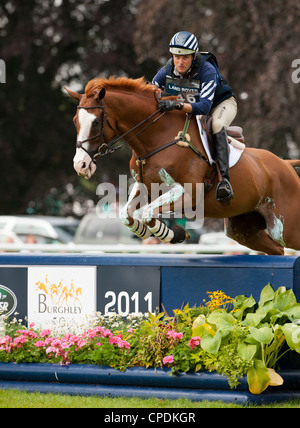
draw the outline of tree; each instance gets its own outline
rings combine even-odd
[[[7,73],[6,83],[1,85],[0,122],[0,141],[1,155],[0,166],[3,179],[0,183],[1,204],[0,213],[24,213],[29,204],[33,211],[38,207],[38,211],[45,213],[46,207],[43,201],[50,194],[55,195],[64,194],[67,183],[73,183],[75,194],[85,194],[95,199],[95,191],[99,175],[93,183],[84,183],[75,176],[72,164],[75,148],[75,131],[72,122],[76,107],[71,99],[63,93],[63,85],[74,86],[82,91],[88,80],[98,75],[120,74],[138,75],[138,68],[135,64],[133,47],[131,41],[134,28],[134,0],[84,0],[80,2],[73,0],[27,0],[21,2],[17,0],[8,0],[0,3],[0,58],[5,60]],[[104,175],[108,173],[114,161],[106,158],[101,169]],[[123,158],[116,154],[120,163],[127,164],[128,154]]]
[[[55,209],[58,214],[62,199],[72,211],[72,201],[97,200],[96,189],[98,183],[105,180],[118,181],[118,174],[128,173],[129,150],[123,150],[101,159],[97,174],[90,183],[80,179],[74,174],[72,163],[76,133],[72,123],[76,105],[64,94],[63,85],[83,93],[86,82],[95,76],[126,75],[133,78],[145,75],[149,81],[168,58],[168,44],[173,34],[183,28],[197,34],[202,50],[209,50],[217,55],[222,72],[232,86],[237,96],[239,111],[235,123],[243,126],[248,146],[266,148],[281,156],[289,157],[293,146],[295,156],[299,156],[300,128],[297,123],[300,104],[300,84],[292,82],[292,62],[299,57],[298,44],[300,33],[300,4],[295,0],[268,0],[264,2],[257,0],[229,0],[223,3],[216,0],[161,0],[157,2],[145,0],[4,0],[0,4],[0,58],[6,62],[6,84],[0,84],[1,95],[0,112],[0,165],[2,176],[0,183],[0,214],[24,213],[27,208],[45,213]]]
[[[249,146],[266,148],[283,157],[289,157],[289,141],[295,140],[299,148],[300,132],[298,117],[300,109],[300,84],[295,84],[292,80],[292,61],[299,56],[298,41],[300,37],[300,4],[295,0],[275,0],[262,2],[258,0],[229,0],[225,2],[214,0],[207,1],[181,0],[163,0],[154,4],[146,0],[142,0],[138,7],[135,40],[136,50],[140,63],[147,59],[155,57],[162,66],[168,56],[168,44],[173,34],[181,30],[192,31],[199,39],[201,50],[213,52],[217,55],[221,71],[234,89],[238,102],[239,112],[235,122],[244,127],[246,141]]]

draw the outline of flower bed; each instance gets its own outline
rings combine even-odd
[[[252,297],[240,296],[232,299],[220,292],[209,293],[209,302],[197,308],[191,308],[187,305],[182,309],[176,309],[172,317],[162,313],[156,315],[150,314],[147,319],[142,319],[135,325],[127,321],[116,325],[115,321],[108,323],[100,319],[100,325],[94,325],[79,334],[69,332],[60,336],[54,335],[52,330],[35,331],[32,324],[27,329],[15,323],[6,323],[6,335],[0,338],[0,362],[29,363],[59,363],[63,365],[82,364],[108,366],[123,371],[127,368],[135,367],[154,368],[170,368],[170,375],[181,372],[215,372],[221,375],[226,375],[231,388],[237,387],[240,378],[246,375],[250,392],[258,395],[270,385],[282,385],[283,379],[275,371],[278,367],[278,360],[291,349],[300,354],[300,306],[291,290],[281,287],[275,291],[268,284],[262,291],[258,305]]]

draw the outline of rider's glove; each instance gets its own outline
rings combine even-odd
[[[162,111],[170,111],[176,109],[180,110],[183,109],[185,103],[176,101],[168,100],[162,100],[158,102],[158,108]]]

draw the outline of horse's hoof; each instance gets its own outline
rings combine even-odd
[[[181,243],[185,240],[189,238],[190,236],[187,231],[180,226],[176,225],[175,225],[171,227],[172,232],[173,230],[174,236],[170,242],[172,244]]]

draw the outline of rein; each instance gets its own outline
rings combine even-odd
[[[95,109],[99,108],[103,110],[102,120],[102,124],[101,133],[96,134],[96,135],[81,141],[77,141],[76,147],[84,150],[91,158],[94,163],[99,156],[104,156],[113,152],[122,147],[122,145],[125,141],[121,142],[123,143],[117,147],[113,148],[114,145],[120,141],[129,134],[137,129],[141,126],[148,122],[156,115],[161,112],[158,110],[153,113],[140,122],[135,126],[120,136],[118,136],[116,131],[111,124],[105,110],[105,105],[101,99],[101,106],[92,106],[88,107],[84,106],[77,106],[77,109],[83,108],[84,109]],[[96,154],[92,155],[83,147],[83,143],[90,141],[99,137],[105,142],[99,145],[98,150]],[[115,134],[116,138],[107,143],[105,136],[105,125],[106,121]],[[156,118],[149,123],[134,135],[128,140],[125,142],[127,143],[146,129],[153,124],[165,114],[165,111]],[[104,152],[102,149],[105,147]]]
[[[145,163],[146,159],[150,157],[171,146],[180,142],[185,142],[186,146],[192,149],[199,158],[203,160],[209,164],[209,160],[194,146],[186,136],[192,115],[188,114],[182,131],[177,138],[170,142],[164,145],[141,157],[137,157],[133,151],[134,156],[139,169],[139,178],[141,183],[143,183],[143,166],[146,162]]]

